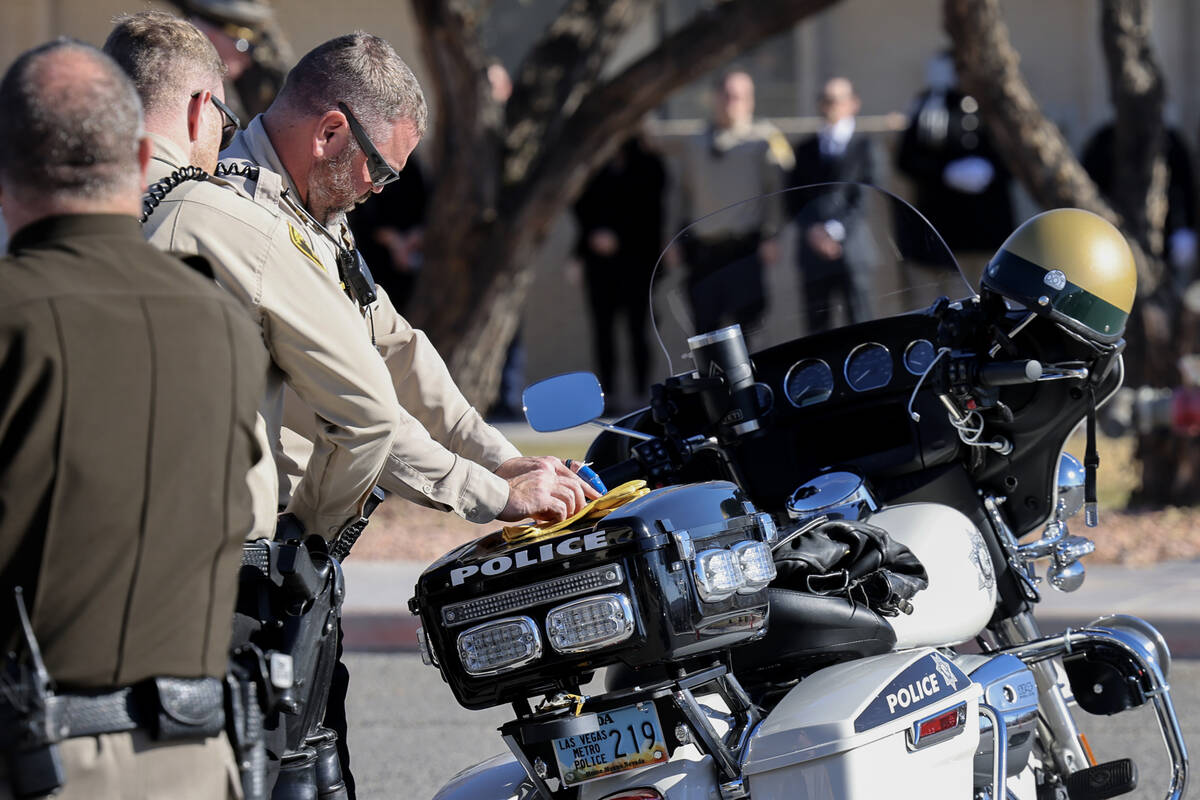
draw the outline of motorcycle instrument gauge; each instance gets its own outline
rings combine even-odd
[[[929,340],[923,339],[918,339],[910,342],[905,351],[903,362],[907,371],[914,375],[919,376],[924,374],[933,362],[936,354],[935,348]]]
[[[820,359],[805,359],[795,363],[789,368],[784,381],[784,392],[787,399],[794,407],[801,408],[823,402],[831,396],[834,386],[832,371],[828,364]]]
[[[884,387],[891,381],[893,374],[893,363],[890,351],[883,345],[876,343],[864,343],[853,349],[845,361],[844,372],[845,378],[852,389],[861,392]]]

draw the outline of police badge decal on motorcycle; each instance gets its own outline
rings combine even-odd
[[[933,652],[921,658],[905,669],[881,691],[855,720],[854,728],[857,733],[886,723],[896,718],[929,706],[955,691],[960,681],[966,683],[970,680],[960,669],[937,652]]]

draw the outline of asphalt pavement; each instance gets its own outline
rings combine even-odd
[[[1034,610],[1043,630],[1049,633],[1068,627],[1079,627],[1102,615],[1118,613],[1143,617],[1162,631],[1175,658],[1200,658],[1200,561],[1175,561],[1142,568],[1098,564],[1087,568],[1087,577],[1079,591],[1064,594],[1042,583],[1042,601]],[[354,561],[352,556],[344,565],[347,590],[344,612],[347,650],[380,652],[415,651],[417,622],[406,606],[425,564],[407,561]]]

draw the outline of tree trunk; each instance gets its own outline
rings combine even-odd
[[[485,409],[496,396],[505,352],[519,324],[537,250],[556,218],[578,195],[590,175],[606,162],[645,115],[660,105],[672,91],[731,60],[740,53],[838,0],[722,0],[703,12],[622,73],[602,83],[601,70],[623,35],[654,5],[643,0],[572,0],[524,60],[502,119],[487,93],[483,54],[479,44],[475,6],[462,0],[412,0],[437,100],[436,182],[425,233],[425,272],[413,298],[412,322],[430,335],[468,399]]]
[[[1181,300],[1163,262],[1165,225],[1170,175],[1165,157],[1166,137],[1162,114],[1165,86],[1150,46],[1151,11],[1147,0],[1106,0],[1102,7],[1101,31],[1109,77],[1111,99],[1116,113],[1113,204],[1126,221],[1125,231],[1142,245],[1159,277],[1155,290],[1144,294],[1135,308],[1126,360],[1127,382],[1131,385],[1178,386],[1182,338],[1174,335],[1181,312]],[[1142,465],[1141,484],[1130,499],[1133,505],[1156,506],[1194,503],[1200,484],[1200,454],[1188,441],[1161,431],[1139,436],[1135,453]]]
[[[1126,385],[1177,386],[1179,339],[1170,334],[1181,302],[1172,282],[1166,279],[1162,259],[1168,176],[1165,162],[1162,114],[1163,80],[1150,45],[1150,0],[1103,0],[1101,30],[1116,118],[1116,185],[1111,206],[1098,192],[1057,128],[1045,119],[1019,71],[1019,57],[1011,45],[997,0],[944,0],[945,26],[953,41],[962,86],[979,100],[982,114],[1006,163],[1039,204],[1046,208],[1073,206],[1096,212],[1118,226],[1129,240],[1138,267],[1138,298],[1127,330]],[[1138,452],[1143,464],[1142,486],[1134,495],[1134,503],[1150,505],[1193,502],[1200,487],[1200,455],[1192,455],[1172,437],[1153,435],[1139,439]]]

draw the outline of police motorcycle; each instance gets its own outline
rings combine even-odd
[[[1087,212],[1060,209],[1032,219],[1015,232],[985,270],[980,294],[972,290],[940,236],[914,208],[877,187],[825,183],[739,203],[689,226],[671,244],[686,253],[711,244],[713,235],[788,210],[796,222],[801,267],[821,274],[803,236],[816,224],[868,273],[866,296],[834,295],[829,329],[809,328],[790,263],[762,272],[744,246],[704,272],[655,268],[652,291],[656,330],[669,366],[648,407],[604,428],[587,453],[601,483],[614,488],[565,524],[498,531],[448,553],[422,574],[409,607],[421,617],[421,650],[466,709],[511,704],[514,718],[498,730],[510,752],[468,768],[452,779],[436,797],[605,800],[938,797],[1052,800],[1115,797],[1134,789],[1137,767],[1128,759],[1097,763],[1075,721],[1077,711],[1107,716],[1152,703],[1171,764],[1169,774],[1142,780],[1167,799],[1185,796],[1189,762],[1167,682],[1171,656],[1161,634],[1143,620],[1123,615],[1103,616],[1081,629],[1044,634],[1032,612],[1044,589],[1078,590],[1092,541],[1068,531],[1068,519],[1081,510],[1096,524],[1094,411],[1121,385],[1124,320],[1133,301],[1134,275],[1129,249],[1115,229]],[[604,397],[593,375],[572,372],[526,389],[527,416],[536,430],[561,430],[601,416]],[[691,319],[709,303],[733,310],[754,299],[758,280],[768,300],[759,324],[696,331]],[[1085,464],[1061,451],[1068,437],[1080,425],[1089,431]],[[853,205],[856,226],[828,224]],[[846,288],[851,276],[826,275]]]

